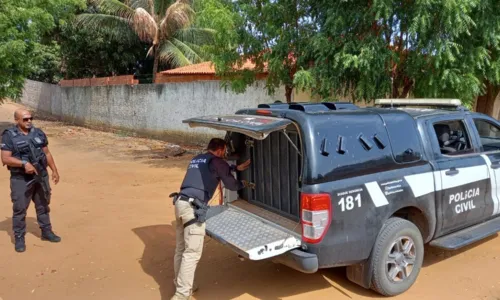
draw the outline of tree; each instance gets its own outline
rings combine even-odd
[[[481,82],[483,86],[478,98],[476,110],[483,113],[492,114],[495,100],[500,91],[500,2],[493,0],[482,0],[474,10],[472,15],[475,25],[470,35],[465,35],[461,38],[463,50],[460,52],[464,54],[459,60],[474,69],[477,77]],[[486,54],[487,59],[483,60],[476,60],[478,53],[482,54]]]
[[[33,52],[34,59],[32,67],[30,74],[26,77],[32,80],[54,84],[58,83],[62,79],[61,66],[60,45],[55,41],[50,41],[50,44],[37,44]]]
[[[310,1],[300,0],[285,0],[281,1],[261,0],[223,1],[211,9],[218,9],[223,17],[224,23],[214,20],[212,25],[221,35],[216,38],[216,47],[210,48],[217,75],[223,79],[224,86],[230,85],[235,92],[242,92],[258,78],[258,73],[268,72],[266,84],[269,93],[274,93],[277,87],[285,85],[287,103],[291,101],[292,92],[295,86],[293,79],[296,72],[302,68],[308,68],[310,61],[304,57],[309,45],[309,40],[315,32],[316,26],[308,16]],[[254,68],[241,69],[243,65],[249,61],[255,64]]]
[[[9,98],[16,99],[21,95],[25,79],[36,67],[41,60],[39,56],[44,55],[40,43],[44,35],[49,32],[58,24],[63,23],[72,16],[76,9],[84,4],[83,0],[43,0],[39,1],[31,0],[0,0],[0,99]]]
[[[90,30],[87,28],[78,28],[72,23],[64,27],[60,35],[60,55],[62,71],[65,79],[113,76],[133,74],[138,68],[139,58],[145,57],[148,47],[137,38],[135,42],[114,39],[104,32]]]
[[[409,1],[375,0],[367,1],[337,1],[319,0],[311,1],[311,17],[317,22],[319,30],[310,42],[312,46],[307,56],[314,61],[314,66],[296,76],[301,80],[309,74],[313,81],[304,81],[315,88],[315,92],[326,98],[338,95],[351,95],[355,99],[370,100],[379,97],[404,98],[411,94],[417,97],[457,97],[469,103],[484,90],[484,79],[496,77],[489,74],[494,63],[493,52],[498,51],[499,35],[499,16],[498,1],[461,0],[457,1],[445,0]]]
[[[78,24],[96,30],[103,30],[114,35],[118,39],[132,41],[137,37],[142,41],[152,45],[146,55],[154,57],[153,76],[154,82],[160,60],[176,67],[182,66],[203,61],[203,54],[199,46],[210,40],[213,30],[193,27],[195,13],[188,0],[131,0],[124,3],[117,0],[92,0],[102,12],[98,14],[82,14],[78,16]]]
[[[41,39],[39,45],[35,48],[34,55],[36,59],[33,63],[33,71],[28,75],[29,79],[55,84],[64,78],[68,79],[101,76],[133,74],[139,62],[138,57],[144,57],[147,51],[146,47],[137,37],[134,42],[111,39],[108,34],[83,28],[77,28],[73,21],[75,16],[71,16],[71,21],[56,24],[53,29],[45,33]],[[76,13],[97,13],[97,8],[90,4]]]

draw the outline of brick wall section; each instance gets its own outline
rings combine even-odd
[[[72,86],[54,85],[33,81],[26,79],[21,102],[37,111],[46,112],[63,120],[80,125],[94,126],[105,130],[114,128],[134,132],[141,136],[152,136],[176,142],[194,143],[203,139],[203,145],[210,137],[217,136],[224,137],[224,132],[203,128],[192,128],[181,122],[185,119],[205,115],[233,114],[240,109],[254,107],[261,103],[271,103],[278,99],[284,100],[284,88],[278,89],[275,95],[268,95],[265,88],[265,82],[260,82],[248,88],[245,93],[238,94],[222,89],[218,81],[207,81],[153,84],[93,86]]]
[[[74,87],[97,86],[120,85],[134,85],[139,83],[139,81],[134,79],[134,75],[125,75],[121,76],[103,77],[91,78],[87,78],[67,80],[61,80],[58,84],[62,87]]]

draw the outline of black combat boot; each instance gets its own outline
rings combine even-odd
[[[51,242],[56,243],[61,241],[61,238],[55,234],[54,233],[52,230],[42,230],[42,234],[41,239],[46,241],[50,241]]]
[[[22,236],[15,236],[15,248],[16,252],[24,252],[26,250],[25,243],[25,238],[22,234]]]

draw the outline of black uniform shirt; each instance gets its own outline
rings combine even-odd
[[[224,186],[230,190],[235,191],[244,188],[242,182],[237,180],[230,172],[236,170],[236,166],[230,166],[224,159],[216,157],[212,160],[210,164],[210,168],[214,174],[221,178],[221,180],[224,184]]]
[[[1,150],[10,151],[12,152],[13,156],[16,156],[16,151],[12,139],[11,135],[8,131],[4,131],[2,135],[1,145],[0,146]],[[32,127],[29,132],[28,134],[32,134],[36,133],[35,130],[39,132],[37,133],[42,136],[42,143],[43,141],[42,147],[46,147],[48,145],[48,141],[47,137],[43,131],[37,128],[33,127]],[[14,130],[19,134],[25,134],[21,132],[17,126],[14,126]]]
[[[197,173],[198,168],[196,168],[189,170],[181,186],[181,194],[187,197],[192,197],[200,200],[207,204],[210,201],[217,186],[217,181],[221,180],[227,189],[235,191],[244,188],[243,183],[235,178],[231,173],[237,167],[233,166],[230,166],[224,159],[213,156],[208,166],[208,173],[204,176],[210,176],[210,178],[202,179],[200,180]],[[203,174],[204,171],[199,171]],[[188,173],[193,172],[195,173]]]

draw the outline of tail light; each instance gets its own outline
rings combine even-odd
[[[319,243],[325,235],[331,223],[331,199],[329,194],[301,194],[301,210],[302,238],[304,242],[311,243]]]
[[[271,116],[272,114],[272,112],[268,110],[265,110],[259,109],[255,112],[258,114],[263,115],[267,115]]]

